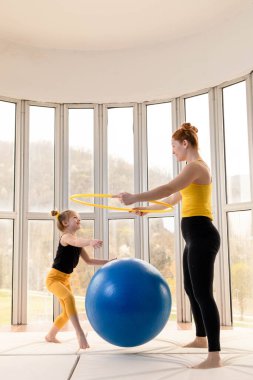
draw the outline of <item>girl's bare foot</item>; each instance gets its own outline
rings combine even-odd
[[[88,343],[84,334],[82,332],[81,334],[77,334],[77,337],[79,344],[80,349],[85,349],[90,348],[90,347]]]
[[[219,352],[209,352],[208,355],[207,359],[199,364],[191,367],[194,369],[202,369],[217,368],[222,367],[222,364]]]
[[[57,343],[61,343],[58,339],[57,340],[55,336],[50,336],[49,334],[45,336],[45,340],[48,342]]]
[[[196,336],[195,340],[183,346],[183,347],[196,348],[206,348],[208,347],[207,338],[205,337],[200,337]]]

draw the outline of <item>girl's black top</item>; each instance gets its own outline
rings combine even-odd
[[[82,248],[78,247],[75,247],[70,245],[64,246],[59,242],[59,247],[58,245],[57,253],[52,266],[53,268],[58,270],[64,273],[69,274],[73,272],[73,270],[77,265],[78,264],[81,251]]]

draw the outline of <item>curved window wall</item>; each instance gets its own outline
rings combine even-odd
[[[111,210],[85,206],[70,201],[68,196],[78,193],[100,193],[113,194],[121,191],[136,192],[147,190],[169,181],[180,171],[180,165],[172,158],[171,135],[182,121],[187,121],[198,127],[200,152],[212,169],[213,187],[214,222],[221,232],[222,246],[216,262],[215,279],[215,295],[220,310],[222,325],[253,326],[253,319],[251,283],[253,279],[251,258],[252,244],[252,108],[251,75],[218,87],[163,102],[97,105],[73,104],[45,104],[1,98],[0,103],[0,152],[1,178],[0,221],[2,238],[0,242],[0,303],[1,309],[0,324],[18,324],[51,321],[60,311],[59,305],[45,287],[45,277],[52,264],[59,240],[59,232],[49,212],[53,209],[74,209],[80,213],[82,224],[81,235],[87,238],[101,238],[104,242],[103,248],[96,251],[87,249],[91,256],[109,258],[136,257],[150,262],[158,268],[170,285],[173,299],[171,320],[192,321],[189,304],[183,290],[181,262],[184,243],[180,233],[180,206],[176,206],[171,213],[159,214],[149,214],[142,218],[120,210]],[[72,287],[75,294],[79,313],[85,319],[84,300],[87,287],[95,269],[81,262],[72,276]],[[90,197],[86,201],[120,207],[118,200],[107,198],[99,199]]]

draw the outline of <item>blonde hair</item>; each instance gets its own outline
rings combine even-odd
[[[184,123],[173,133],[172,137],[173,139],[181,142],[181,143],[185,140],[187,140],[193,147],[198,149],[198,138],[197,134],[198,130],[196,127],[191,125],[191,123]]]
[[[57,226],[59,230],[63,232],[65,229],[65,227],[63,223],[64,221],[68,221],[68,220],[72,214],[75,212],[72,210],[66,210],[62,212],[60,212],[56,210],[52,210],[50,215],[56,217],[57,221]]]

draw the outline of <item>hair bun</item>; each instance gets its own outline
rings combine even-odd
[[[59,211],[55,210],[52,210],[51,212],[51,216],[56,216],[56,218],[59,214]]]
[[[189,131],[193,132],[192,131],[196,133],[198,132],[198,129],[194,126],[191,125],[191,123],[183,123],[180,128],[185,131]]]

